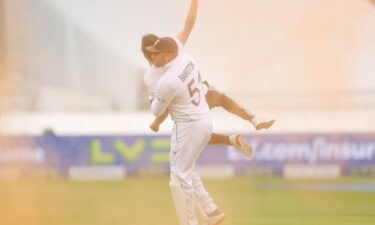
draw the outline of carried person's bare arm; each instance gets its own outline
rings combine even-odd
[[[196,20],[198,7],[198,0],[192,0],[191,3],[189,11],[186,17],[184,26],[183,30],[179,33],[177,37],[183,45],[185,45],[187,41],[194,26]]]
[[[159,131],[159,127],[162,122],[164,122],[164,120],[168,117],[169,113],[168,109],[167,111],[166,109],[165,112],[161,115],[155,118],[152,123],[151,123],[149,127],[155,132],[158,132]]]

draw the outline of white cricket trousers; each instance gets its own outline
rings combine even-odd
[[[176,176],[181,186],[182,191],[186,200],[186,205],[183,207],[185,212],[183,212],[188,221],[181,221],[183,217],[179,215],[180,225],[196,225],[197,223],[194,210],[195,209],[194,202],[194,197],[199,203],[201,208],[207,213],[214,211],[217,207],[213,202],[207,191],[206,191],[200,178],[194,170],[198,157],[207,144],[211,136],[212,130],[212,121],[208,118],[203,120],[188,122],[176,122],[174,125],[171,138],[170,165],[171,169],[171,176]],[[177,209],[177,213],[179,214],[179,209]]]

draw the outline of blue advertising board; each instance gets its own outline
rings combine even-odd
[[[207,146],[197,162],[197,166],[224,166],[232,168],[236,176],[284,176],[288,165],[299,165],[310,168],[320,168],[327,165],[339,168],[339,176],[375,176],[375,134],[351,134],[296,134],[244,135],[245,139],[252,145],[255,153],[251,159],[245,158],[232,147],[212,145]],[[150,172],[167,174],[169,169],[169,136],[148,136],[144,135],[130,136],[51,136],[23,137],[0,137],[0,169],[19,166],[28,170],[41,169],[55,171],[59,176],[66,177],[70,167],[89,166],[121,166],[126,170],[128,175],[140,175]]]

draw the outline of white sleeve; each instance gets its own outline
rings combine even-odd
[[[148,84],[146,77],[144,77],[144,83],[148,91],[150,105],[152,100],[152,99],[154,95],[154,93],[152,91],[152,86],[151,86],[149,82]]]
[[[157,94],[151,104],[151,110],[153,114],[157,117],[164,113],[170,103],[173,99],[176,93],[176,91],[170,84],[166,82],[163,82],[158,84],[157,89]]]
[[[156,84],[155,84],[151,82],[144,82],[145,85],[149,93],[149,96],[155,96],[156,94]]]
[[[151,103],[152,98],[156,96],[157,82],[157,80],[153,79],[152,79],[154,75],[152,72],[151,68],[148,73],[144,76],[144,83],[148,91],[150,103]]]

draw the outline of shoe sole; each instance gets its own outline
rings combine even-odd
[[[223,222],[226,218],[226,217],[223,213],[222,217],[218,218],[220,219],[214,223],[210,223],[209,225],[218,225]]]
[[[271,121],[259,124],[256,128],[256,130],[267,129],[273,125],[275,121],[276,120],[271,120]]]

